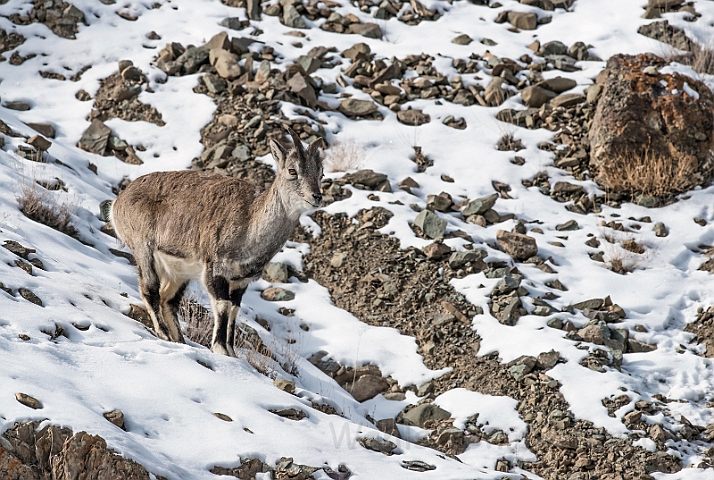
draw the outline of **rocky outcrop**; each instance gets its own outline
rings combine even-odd
[[[713,158],[711,150],[713,140],[714,116],[714,95],[704,83],[680,74],[661,73],[658,69],[667,63],[651,53],[634,56],[618,54],[609,59],[605,70],[598,76],[597,83],[603,87],[589,134],[591,171],[597,173],[596,181],[609,190],[617,189],[608,179],[613,169],[622,168],[618,159],[624,157],[646,158],[669,158],[674,161],[694,163],[687,187],[709,182]]]
[[[38,430],[39,422],[17,423],[0,437],[0,472],[13,480],[38,480],[42,479],[65,480],[83,479],[90,480],[146,480],[150,478],[148,472],[140,465],[116,454],[108,448],[103,438],[83,432],[73,434],[71,430],[50,425]]]

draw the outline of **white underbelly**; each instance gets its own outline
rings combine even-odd
[[[194,280],[201,280],[204,270],[204,264],[196,259],[188,259],[176,257],[160,251],[156,251],[154,255],[157,262],[166,275],[177,281]]]

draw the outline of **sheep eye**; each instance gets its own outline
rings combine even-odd
[[[288,171],[289,174],[293,176],[297,176],[297,171],[294,169],[290,168]]]

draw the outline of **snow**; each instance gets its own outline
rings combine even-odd
[[[217,24],[226,16],[244,16],[244,11],[207,0],[171,0],[154,9],[140,1],[122,2],[122,9],[140,17],[131,23],[114,14],[117,7],[90,0],[75,0],[89,21],[72,41],[57,37],[41,24],[17,26],[0,16],[0,28],[22,33],[28,40],[16,49],[20,55],[37,54],[19,66],[0,62],[0,99],[29,101],[33,109],[22,113],[0,107],[0,118],[25,137],[35,134],[25,123],[49,122],[58,129],[48,156],[63,163],[33,163],[11,153],[24,139],[8,137],[0,158],[0,240],[12,240],[36,249],[46,271],[35,268],[32,277],[14,266],[15,255],[0,248],[0,280],[9,289],[29,288],[43,300],[43,308],[0,290],[0,432],[20,421],[39,420],[103,436],[115,451],[168,478],[216,478],[207,471],[215,465],[229,467],[252,455],[272,465],[283,455],[312,466],[346,464],[357,478],[501,478],[494,469],[497,459],[535,461],[525,444],[526,424],[518,415],[516,401],[455,388],[434,400],[452,414],[458,427],[474,413],[488,429],[501,429],[509,436],[510,445],[474,444],[456,461],[397,438],[400,455],[389,457],[365,450],[355,442],[359,436],[389,437],[372,428],[367,418],[392,418],[405,406],[420,401],[411,391],[403,402],[387,400],[381,395],[361,404],[305,359],[323,349],[333,359],[350,367],[373,363],[403,386],[418,385],[446,373],[425,368],[415,340],[389,327],[372,327],[335,306],[326,285],[293,281],[284,286],[297,294],[295,300],[278,304],[261,300],[260,291],[271,285],[263,279],[250,285],[238,317],[295,362],[300,375],[295,378],[274,365],[274,375],[296,380],[298,397],[281,392],[244,360],[225,358],[195,344],[180,345],[162,341],[125,316],[131,303],[140,304],[134,267],[108,251],[118,243],[99,232],[98,205],[124,175],[133,178],[152,171],[184,169],[201,153],[200,131],[212,118],[215,106],[209,97],[192,92],[199,75],[167,78],[151,61],[166,42],[200,45],[224,29]],[[594,372],[578,364],[589,353],[545,324],[550,317],[524,316],[515,327],[502,325],[488,313],[488,295],[498,281],[479,273],[451,281],[454,288],[487,313],[474,317],[472,326],[481,338],[480,356],[497,351],[502,362],[555,349],[565,361],[546,373],[556,381],[573,414],[621,437],[630,433],[621,420],[631,406],[610,417],[601,399],[626,394],[633,400],[652,400],[656,393],[678,401],[667,403],[667,412],[648,419],[678,430],[682,415],[697,426],[712,423],[713,367],[683,330],[701,308],[714,304],[714,279],[697,268],[704,260],[697,248],[714,243],[712,188],[697,189],[675,204],[653,210],[627,203],[617,210],[604,206],[601,215],[578,216],[520,181],[546,169],[553,182],[561,179],[582,185],[590,193],[602,193],[592,181],[579,182],[553,166],[553,155],[537,148],[552,132],[511,127],[494,119],[499,108],[523,108],[518,95],[497,109],[418,100],[410,104],[430,115],[433,121],[417,128],[400,124],[392,112],[380,106],[385,121],[350,121],[340,114],[319,112],[330,141],[353,139],[366,150],[363,167],[388,174],[395,193],[380,193],[378,203],[367,199],[368,192],[350,188],[353,196],[324,208],[329,213],[354,213],[378,204],[395,214],[381,231],[399,239],[402,248],[426,246],[409,228],[417,213],[408,205],[425,206],[427,195],[446,191],[458,200],[492,194],[494,179],[511,185],[510,200],[498,199],[496,211],[542,222],[543,235],[534,234],[542,257],[549,258],[557,274],[547,274],[529,265],[519,265],[533,297],[549,291],[544,282],[557,278],[569,288],[551,303],[558,309],[586,299],[610,295],[628,314],[622,324],[636,339],[659,346],[653,353],[626,354],[620,371]],[[392,19],[382,23],[384,41],[309,29],[302,49],[292,47],[278,18],[265,16],[254,24],[266,33],[258,37],[282,54],[281,68],[316,45],[336,46],[339,51],[365,41],[380,58],[425,52],[435,57],[435,67],[453,79],[452,58],[467,58],[472,52],[519,58],[533,40],[591,43],[591,52],[604,60],[615,53],[666,52],[670,48],[637,34],[645,1],[577,0],[571,11],[547,12],[507,0],[498,8],[479,7],[465,1],[424,3],[443,12],[443,18],[411,27]],[[74,98],[80,88],[96,94],[100,80],[115,72],[117,60],[128,58],[148,75],[153,93],[142,93],[139,99],[160,111],[166,126],[112,119],[106,125],[127,142],[144,146],[139,167],[76,149],[93,103]],[[587,234],[604,235],[598,222],[648,216],[667,225],[669,237],[656,238],[646,222],[635,236],[650,251],[634,272],[621,277],[588,258]],[[73,206],[73,221],[86,245],[26,218],[19,212],[16,198],[22,186],[57,177],[63,179],[68,191],[49,192],[53,199]],[[513,221],[485,228],[464,222],[455,214],[443,214],[450,230],[462,229],[488,250],[488,260],[511,260],[491,247],[499,229],[511,230]],[[694,1],[701,18],[692,24],[679,13],[664,16],[703,45],[711,38],[714,3]],[[531,11],[554,18],[533,32],[513,33],[492,21],[502,10]],[[512,152],[496,151],[495,143],[507,132],[524,142],[525,166],[510,164]],[[566,75],[579,83],[573,92],[584,92],[605,62],[578,62],[583,70]],[[300,269],[308,246],[290,242],[276,259]],[[267,412],[276,406],[307,410],[309,418],[295,423]],[[419,174],[409,158],[417,144],[434,160],[434,166]],[[655,474],[655,479],[710,479],[711,472],[691,467],[673,475]],[[403,460],[418,459],[437,466],[434,472],[416,473],[400,468]],[[101,413],[117,408],[126,413],[126,432],[105,421]],[[14,401],[17,391],[39,398],[45,407],[35,412]],[[39,70],[72,75],[91,64],[78,82],[41,78]],[[2,16],[31,9],[29,1],[12,0],[0,6]],[[581,226],[564,240],[554,226],[572,218]],[[466,119],[466,131],[450,129],[440,122],[449,115]],[[310,401],[332,404],[343,417],[310,410]],[[408,175],[421,185],[412,195],[395,188]],[[699,463],[701,450],[680,450],[685,465]],[[369,21],[372,17],[346,3],[336,10]],[[488,84],[485,74],[461,75],[465,84]],[[468,46],[454,45],[450,39],[464,32],[476,40]],[[314,74],[333,83],[343,65]],[[580,327],[588,321],[580,314],[558,313]],[[52,341],[43,331],[54,331],[57,324],[67,333]],[[320,227],[307,216],[301,222],[318,236]],[[287,320],[277,310],[282,306],[295,309],[295,316]],[[699,78],[687,67],[675,65],[665,68]],[[419,429],[401,428],[413,439],[427,434]],[[644,437],[634,444],[651,451],[655,444]],[[271,333],[254,321],[255,316],[270,320]],[[283,104],[283,113],[296,118],[294,105]],[[144,36],[153,29],[163,38],[154,42]],[[461,249],[464,241],[453,238],[445,243]],[[490,48],[478,42],[484,37],[498,42]],[[213,417],[216,411],[230,416],[232,423]],[[348,86],[355,99],[369,96]],[[706,227],[693,223],[694,216],[706,219]],[[455,178],[453,184],[441,181],[442,173]],[[551,246],[549,241],[564,241],[566,248]],[[696,93],[685,83],[684,92],[696,98]],[[635,324],[645,326],[646,332],[634,333]],[[88,169],[90,162],[98,167],[98,176]],[[338,98],[320,98],[334,105]],[[81,332],[73,324],[90,327]]]

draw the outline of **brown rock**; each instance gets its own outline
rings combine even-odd
[[[381,39],[382,37],[382,32],[378,24],[372,23],[364,23],[362,24],[351,24],[348,28],[348,32],[354,34],[358,34],[364,36],[368,38]]]
[[[348,99],[342,100],[339,107],[340,112],[349,117],[367,116],[376,112],[378,108],[374,102],[349,98]]]
[[[98,119],[94,119],[82,136],[78,143],[78,147],[89,152],[100,155],[104,155],[111,133],[111,129]]]
[[[27,143],[32,146],[39,151],[47,151],[51,147],[52,143],[40,135],[35,135],[28,139]]]
[[[537,86],[531,86],[524,88],[521,92],[521,96],[525,105],[535,108],[540,108],[544,104],[556,96],[554,92]]]
[[[708,165],[711,160],[710,147],[713,141],[714,119],[714,95],[704,83],[680,74],[662,74],[656,69],[664,65],[664,60],[652,54],[642,54],[637,56],[617,55],[609,59],[602,77],[604,85],[589,134],[591,150],[590,170],[597,173],[595,180],[608,190],[619,187],[608,182],[608,178],[617,178],[617,173],[623,162],[623,155],[637,159],[670,159],[674,162],[685,162],[692,171],[689,185],[680,185],[678,191],[709,181]]]
[[[562,107],[567,108],[582,103],[586,101],[586,97],[581,94],[569,93],[571,94],[561,94],[554,98],[550,101],[550,105],[554,108]]]
[[[34,130],[41,134],[45,137],[51,138],[55,138],[56,134],[55,128],[51,124],[45,123],[33,123],[31,122],[26,124]]]
[[[497,242],[505,252],[515,259],[522,261],[527,259],[537,254],[538,250],[535,239],[524,234],[520,234],[515,232],[510,232],[503,230],[499,230],[497,233]]]
[[[442,243],[433,243],[421,248],[426,257],[431,260],[440,260],[449,254],[450,254],[452,250],[449,246]]]
[[[30,408],[35,409],[42,409],[43,407],[42,403],[37,399],[33,397],[23,393],[15,393],[15,397],[18,402]]]
[[[537,14],[533,13],[515,12],[508,12],[507,18],[509,23],[515,27],[524,30],[535,30],[537,27],[538,18]]]
[[[105,413],[102,415],[110,422],[120,428],[124,430],[124,413],[120,410],[116,409]]]
[[[484,99],[488,105],[493,106],[497,106],[502,104],[507,97],[506,92],[502,88],[503,83],[504,85],[505,80],[499,77],[495,77],[491,82],[486,88],[484,92]]]

